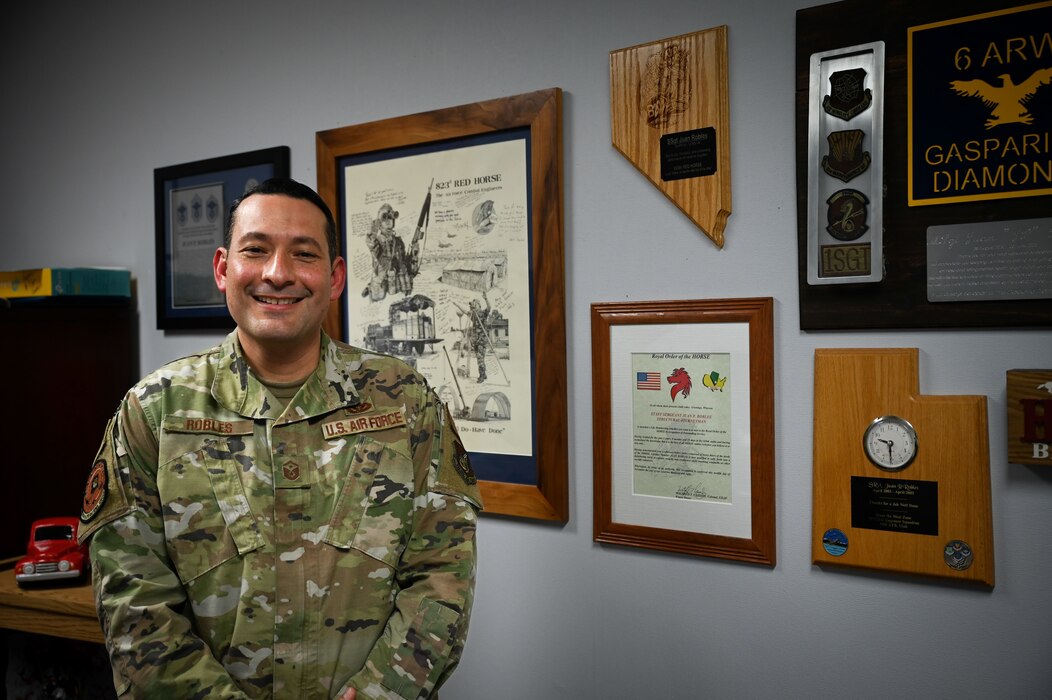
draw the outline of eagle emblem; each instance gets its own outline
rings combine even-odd
[[[1018,84],[1014,84],[1009,74],[1000,74],[1001,86],[994,86],[981,79],[950,81],[950,88],[962,97],[976,97],[992,110],[991,116],[985,123],[985,129],[991,129],[996,126],[1014,123],[1032,124],[1034,119],[1025,105],[1041,87],[1052,82],[1052,68],[1045,68],[1035,71],[1029,78]]]

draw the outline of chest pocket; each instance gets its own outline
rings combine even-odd
[[[409,457],[388,445],[366,435],[358,438],[342,489],[337,499],[324,542],[342,549],[353,549],[395,567],[407,544],[413,519],[414,477],[413,464]]]
[[[168,461],[158,468],[157,483],[164,519],[165,535],[169,555],[181,580],[188,582],[232,559],[261,547],[264,543],[244,488],[240,473],[241,467],[235,456],[244,451],[244,436],[182,435],[177,442],[186,444],[196,442],[200,447]]]

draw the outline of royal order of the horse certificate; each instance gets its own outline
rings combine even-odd
[[[731,353],[632,353],[631,371],[633,421],[632,452],[633,495],[727,503],[732,501],[731,418]]]

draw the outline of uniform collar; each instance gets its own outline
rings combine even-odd
[[[225,339],[219,349],[220,354],[216,373],[211,388],[212,397],[223,407],[245,417],[278,419],[283,411],[267,390],[251,371],[234,330]],[[284,414],[290,420],[308,418],[327,413],[342,406],[356,404],[360,401],[351,376],[356,363],[341,362],[339,347],[322,331],[320,361]]]

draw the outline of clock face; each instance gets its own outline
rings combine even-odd
[[[917,435],[912,425],[907,421],[897,416],[883,416],[874,420],[867,428],[863,437],[863,446],[867,457],[879,468],[893,471],[903,469],[912,462],[917,452]]]

